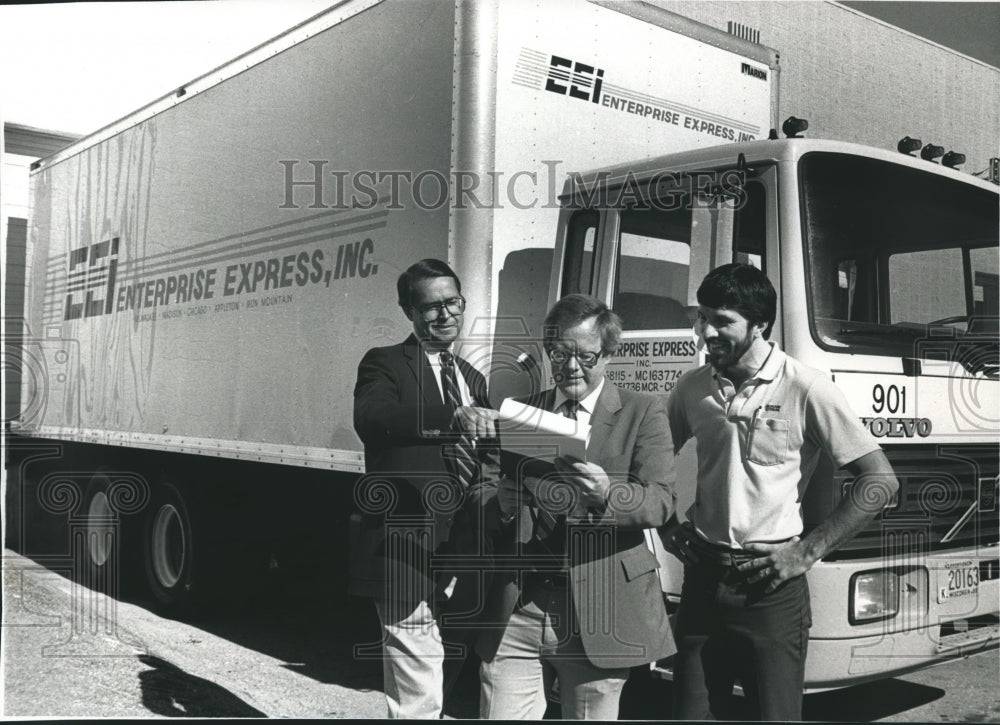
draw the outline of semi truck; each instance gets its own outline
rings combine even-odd
[[[24,380],[11,430],[7,522],[16,546],[112,594],[140,580],[159,607],[182,610],[219,586],[246,592],[259,569],[313,565],[311,576],[343,582],[351,565],[349,538],[356,483],[364,473],[363,450],[350,422],[355,368],[367,348],[404,339],[410,326],[396,306],[395,277],[418,258],[445,258],[461,277],[468,305],[461,353],[488,375],[494,402],[546,381],[539,329],[548,304],[571,290],[595,293],[621,312],[628,329],[611,380],[659,395],[700,358],[690,333],[690,307],[698,275],[731,258],[753,260],[771,276],[782,297],[776,336],[791,354],[836,376],[874,436],[894,444],[893,463],[914,482],[875,527],[815,569],[811,687],[838,686],[899,670],[896,633],[927,645],[905,648],[906,668],[996,644],[996,416],[996,366],[982,358],[996,341],[996,188],[955,170],[866,148],[799,140],[765,141],[777,120],[781,68],[777,51],[642,2],[469,2],[348,0],[36,165],[32,173],[23,337],[12,347]],[[820,519],[850,484],[826,469],[810,487],[809,521]],[[34,534],[65,525],[66,548],[33,553]],[[658,549],[667,603],[680,591],[677,564]],[[880,535],[913,513],[935,533]],[[942,241],[947,219],[965,235]],[[977,361],[972,371],[958,352],[969,349]],[[970,405],[949,407],[958,390]],[[948,270],[947,283],[925,270]],[[914,196],[891,186],[910,183]]]
[[[892,464],[901,485],[894,497],[866,502],[879,514],[868,527],[820,562],[808,573],[812,615],[805,684],[810,691],[841,687],[904,672],[951,658],[995,649],[998,642],[998,441],[1000,437],[1000,351],[998,347],[998,185],[925,159],[845,142],[791,138],[711,147],[582,173],[565,186],[550,300],[572,292],[595,294],[621,313],[626,329],[618,354],[609,364],[607,377],[619,386],[668,396],[681,375],[704,360],[692,335],[698,284],[711,267],[737,260],[765,270],[778,292],[778,313],[771,338],[793,357],[829,374]],[[851,490],[852,480],[825,460],[815,472],[802,497],[805,529],[818,525]],[[694,444],[679,451],[679,512],[694,502]],[[667,601],[677,606],[683,574],[674,556],[659,554]],[[669,678],[671,663],[662,662],[656,672]],[[924,148],[912,140],[901,149]]]

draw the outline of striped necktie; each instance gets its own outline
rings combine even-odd
[[[465,488],[479,480],[479,463],[474,453],[474,444],[467,434],[461,433],[457,442],[444,447],[444,455],[449,468]],[[441,379],[445,402],[453,411],[463,405],[456,373],[454,356],[450,352],[444,351],[439,354],[441,365]]]

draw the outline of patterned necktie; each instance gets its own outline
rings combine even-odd
[[[475,456],[473,443],[467,434],[461,433],[457,442],[444,448],[445,459],[451,471],[466,488],[479,479],[479,462]],[[441,378],[445,401],[453,411],[463,405],[456,375],[454,357],[450,352],[444,351],[439,354],[441,365]]]
[[[535,514],[534,538],[541,542],[550,553],[557,553],[562,551],[564,547],[563,541],[564,531],[562,520],[541,506],[536,506]],[[563,416],[573,420],[577,420],[577,415],[580,404],[577,400],[567,399],[559,407]]]
[[[579,401],[567,399],[563,404],[564,416],[573,420],[577,420],[578,412],[580,405]]]

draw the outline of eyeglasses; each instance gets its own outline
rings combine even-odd
[[[563,366],[574,356],[581,366],[588,368],[594,367],[604,352],[582,352],[578,351],[574,352],[556,348],[547,351],[548,356],[552,364],[558,366]]]
[[[457,296],[438,303],[434,303],[418,306],[414,306],[413,309],[420,313],[422,317],[425,321],[432,321],[440,317],[443,312],[447,312],[448,315],[453,316],[460,314],[465,311],[466,303],[465,297]]]

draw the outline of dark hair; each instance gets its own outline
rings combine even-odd
[[[596,327],[601,336],[602,352],[606,355],[613,354],[618,350],[622,329],[622,320],[605,303],[591,296],[582,294],[569,294],[558,301],[549,311],[544,321],[546,346],[555,337],[589,319],[596,317]]]
[[[461,283],[458,277],[448,264],[440,260],[432,258],[427,258],[416,262],[400,275],[397,282],[398,305],[406,312],[411,308],[410,301],[414,284],[422,280],[446,277],[454,279],[457,289],[461,294]]]
[[[751,265],[742,263],[732,263],[715,268],[704,278],[697,291],[697,299],[699,304],[712,308],[728,308],[736,311],[754,325],[763,324],[767,325],[762,335],[765,339],[769,338],[776,315],[777,295],[773,285],[764,273]]]

